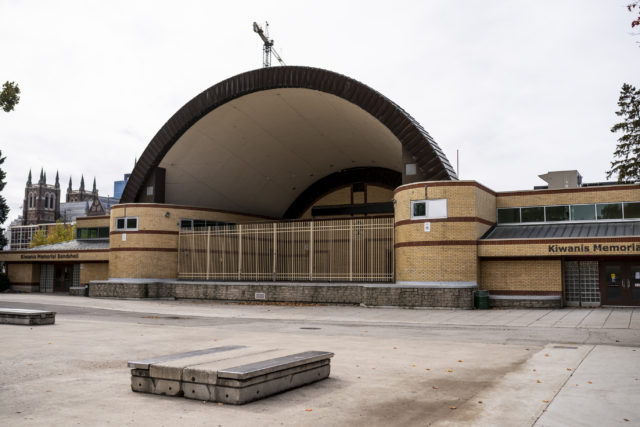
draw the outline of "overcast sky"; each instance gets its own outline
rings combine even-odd
[[[640,87],[640,35],[633,37],[630,25],[633,16],[624,7],[630,0],[520,1],[293,1],[289,2],[147,1],[0,1],[0,83],[8,80],[18,82],[22,91],[20,103],[12,113],[0,112],[0,142],[8,184],[3,192],[11,209],[10,221],[20,215],[28,169],[37,177],[43,166],[51,183],[59,169],[63,194],[71,175],[76,189],[82,173],[89,188],[95,175],[101,195],[113,195],[113,182],[129,171],[148,143],[170,116],[197,94],[224,79],[262,66],[262,43],[252,29],[252,21],[268,21],[275,47],[287,64],[320,67],[346,75],[371,86],[404,108],[434,137],[455,167],[456,150],[460,150],[460,178],[477,180],[495,190],[529,189],[545,183],[536,176],[551,170],[579,169],[586,182],[604,181],[618,136],[608,131],[616,121],[617,100],[624,81]]]

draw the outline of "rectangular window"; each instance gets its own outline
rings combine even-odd
[[[591,221],[596,219],[596,212],[594,204],[589,204],[585,205],[571,205],[571,219],[574,221]]]
[[[422,219],[420,218],[428,219],[447,218],[447,199],[435,199],[433,200],[428,200],[412,201],[411,204],[412,219]]]
[[[545,207],[545,214],[547,223],[548,222],[561,221],[569,221],[569,208],[568,204],[563,206],[551,206]]]
[[[138,228],[138,218],[136,217],[125,217],[121,218],[117,218],[116,221],[116,230],[137,230]]]
[[[76,228],[76,238],[80,240],[87,239],[105,239],[109,238],[109,227],[92,227],[88,228]]]
[[[523,223],[530,222],[544,222],[544,207],[530,207],[524,208],[524,206],[521,210],[522,221]]]
[[[521,221],[520,212],[520,208],[502,208],[498,210],[498,223],[520,223]]]
[[[622,219],[622,203],[607,203],[603,204],[596,204],[597,215],[597,219],[599,220]]]
[[[635,219],[640,218],[640,202],[626,202],[628,203],[624,203],[624,218],[627,219]]]

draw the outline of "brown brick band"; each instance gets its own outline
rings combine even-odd
[[[640,189],[640,185],[628,185],[624,186],[618,185],[613,186],[597,187],[586,187],[563,189],[555,189],[551,190],[547,189],[533,190],[522,191],[502,192],[497,193],[498,196],[519,196],[540,195],[557,194],[570,193],[599,192],[614,191],[629,190]]]
[[[155,234],[174,235],[178,235],[179,233],[178,231],[160,230],[143,230],[131,231],[121,230],[119,231],[111,231],[109,235],[127,234]]]
[[[561,296],[563,292],[559,291],[547,291],[525,290],[489,290],[489,294],[492,295],[517,296]]]
[[[441,241],[426,241],[404,242],[395,243],[394,248],[409,247],[432,246],[463,246],[476,245],[478,241],[472,240],[461,240],[457,241],[453,240],[445,240]]]
[[[116,251],[132,251],[153,252],[176,252],[179,250],[176,248],[160,248],[140,247],[124,247],[120,248],[112,248],[109,250],[113,252]]]
[[[401,226],[411,224],[423,223],[428,222],[436,223],[441,222],[452,222],[450,223],[459,222],[478,222],[487,225],[492,226],[496,223],[482,218],[476,217],[448,217],[450,218],[445,218],[429,219],[403,220],[395,222],[393,226]]]
[[[575,239],[571,238],[559,239],[537,239],[491,240],[484,240],[478,241],[478,245],[482,246],[501,245],[528,244],[561,244],[584,243],[613,243],[636,242],[640,242],[640,237],[608,237],[610,238],[603,237],[601,238],[595,237],[593,238],[581,238]]]

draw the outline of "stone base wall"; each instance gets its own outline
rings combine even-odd
[[[373,306],[423,307],[440,308],[454,308],[469,309],[473,308],[473,297],[474,287],[455,288],[449,287],[443,288],[423,286],[354,284],[248,283],[220,282],[152,281],[144,282],[136,280],[129,282],[119,281],[94,281],[89,284],[89,297],[129,298],[159,298],[200,299],[230,301],[250,301],[343,304]]]
[[[30,284],[22,283],[21,284],[11,283],[10,287],[12,291],[19,292],[25,292],[29,293],[34,292],[39,292],[40,288],[39,283],[34,283]]]
[[[491,307],[500,308],[543,308],[547,309],[554,308],[562,308],[562,302],[561,298],[537,298],[534,296],[527,298],[527,296],[523,296],[516,298],[498,298],[490,296],[489,302]]]

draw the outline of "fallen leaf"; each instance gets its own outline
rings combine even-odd
[[[567,371],[571,371],[573,369],[569,368],[566,368]]]
[[[436,386],[432,386],[432,389],[438,389],[438,387]]]
[[[484,402],[480,400],[479,402],[478,400],[478,404],[482,404]]]
[[[430,371],[430,368],[425,368],[425,370]]]
[[[542,400],[543,403],[549,403],[549,400]]]
[[[447,368],[446,372],[450,373],[454,371],[452,369],[448,369]]]
[[[313,410],[309,408],[308,408],[306,409],[305,410],[305,411],[310,412]]]
[[[48,344],[53,344],[50,342],[48,342]]]
[[[398,348],[394,346],[393,349],[397,349]]]
[[[525,348],[526,351],[529,351],[529,348]]]
[[[459,363],[464,362],[462,360],[458,360]]]
[[[577,387],[578,385],[579,384],[575,384],[573,385]]]
[[[373,369],[372,367],[372,370],[376,370],[375,366]]]
[[[548,357],[549,357],[549,354],[546,354],[543,356]]]
[[[222,402],[218,402],[218,406],[222,406],[225,404]]]
[[[534,372],[536,372],[536,369],[531,370]]]
[[[541,383],[541,381],[540,380],[536,380],[537,383]]]
[[[360,376],[358,376],[357,379],[360,379]]]
[[[625,418],[624,417],[624,421],[627,422],[630,420]],[[635,350],[634,349],[634,351],[635,351]]]
[[[457,409],[456,406],[450,406],[449,409],[453,410]]]
[[[412,364],[412,367],[416,367],[416,364]]]
[[[592,384],[592,381],[587,381],[588,384]]]

